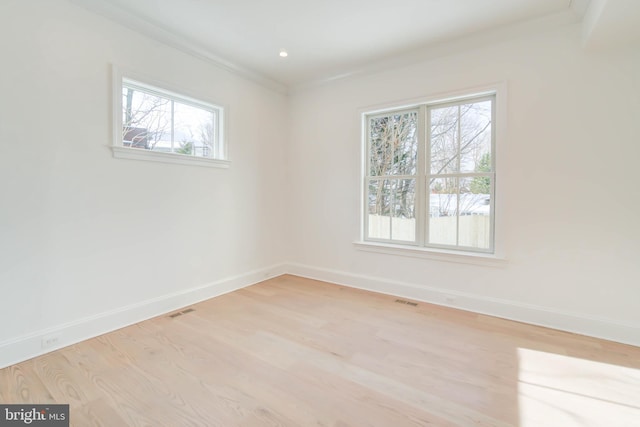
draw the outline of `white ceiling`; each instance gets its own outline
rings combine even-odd
[[[558,17],[575,22],[581,20],[589,0],[269,0],[71,0],[141,32],[245,74],[283,88],[300,86],[360,71],[373,66],[456,42],[481,38],[500,29],[512,29],[550,21]],[[284,60],[278,54],[283,47],[290,53]]]

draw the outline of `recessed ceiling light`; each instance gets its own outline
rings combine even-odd
[[[280,57],[284,58],[288,56],[288,52],[284,49],[281,49],[279,55]]]

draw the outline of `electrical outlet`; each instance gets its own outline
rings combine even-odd
[[[48,335],[50,336],[46,336],[42,337],[41,345],[43,349],[51,348],[52,347],[57,346],[59,343],[60,337],[57,335]]]

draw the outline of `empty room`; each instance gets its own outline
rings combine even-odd
[[[322,2],[293,0],[0,0],[0,426],[364,426],[627,427],[640,425],[640,11],[637,0],[329,0]]]

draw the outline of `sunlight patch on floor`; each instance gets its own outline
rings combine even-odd
[[[558,426],[569,427],[626,427],[640,424],[640,370],[622,366],[614,365],[561,355],[519,348],[518,398],[520,417],[520,427]]]

